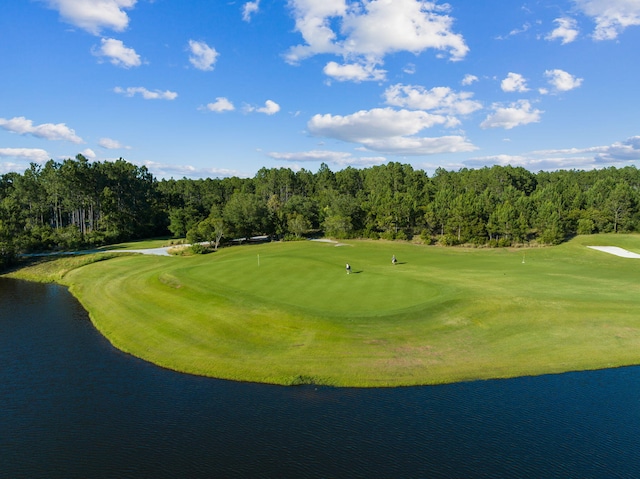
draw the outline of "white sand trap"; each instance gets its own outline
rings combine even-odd
[[[324,239],[311,239],[310,241],[320,242],[334,244],[335,247],[348,246],[352,246],[352,245],[341,243],[338,242],[330,239],[326,239],[322,238]]]
[[[604,252],[615,255],[620,257],[629,258],[636,258],[634,259],[640,258],[640,254],[634,253],[619,247],[609,246],[588,246],[588,248]]]

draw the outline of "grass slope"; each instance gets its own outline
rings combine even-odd
[[[89,312],[94,324],[117,348],[170,369],[221,378],[282,384],[314,383],[341,386],[399,386],[530,375],[635,364],[640,363],[640,260],[620,258],[589,249],[585,245],[616,245],[640,253],[640,236],[584,236],[557,247],[521,250],[444,248],[385,242],[351,241],[345,246],[314,242],[275,243],[222,249],[215,254],[182,258],[170,257],[126,256],[88,264],[68,272],[63,279]],[[352,275],[345,273],[345,262],[352,264]],[[391,265],[391,254],[396,254],[400,264]]]

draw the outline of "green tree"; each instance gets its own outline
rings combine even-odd
[[[187,233],[187,240],[192,244],[196,244],[206,242],[217,251],[225,230],[224,227],[224,220],[220,217],[212,217],[210,216],[199,222],[191,229]]]
[[[604,203],[604,208],[613,224],[613,230],[615,234],[621,230],[631,230],[631,224],[632,210],[635,201],[634,194],[630,186],[625,181],[617,184]]]
[[[255,194],[247,193],[234,193],[225,206],[223,212],[223,216],[227,229],[231,234],[241,238],[249,238],[257,234],[262,234],[265,229],[264,219],[267,217],[267,208],[265,203],[258,198]]]
[[[298,237],[301,237],[310,230],[311,224],[302,214],[298,213],[294,213],[288,217],[288,229]]]

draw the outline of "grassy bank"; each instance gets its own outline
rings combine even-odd
[[[377,241],[350,241],[344,246],[314,242],[277,243],[227,248],[210,255],[189,257],[122,256],[69,268],[56,280],[69,286],[90,314],[95,326],[118,348],[159,365],[180,371],[228,379],[284,384],[311,383],[341,386],[391,386],[441,383],[475,379],[509,377],[640,364],[640,260],[624,259],[589,249],[585,245],[615,245],[640,253],[640,236],[609,235],[580,237],[558,247],[533,249],[471,249],[428,247]],[[347,261],[352,265],[352,275],[344,272]],[[399,264],[391,265],[391,255],[396,254]],[[28,268],[12,276],[28,274]]]

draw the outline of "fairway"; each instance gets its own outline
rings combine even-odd
[[[179,371],[227,379],[284,384],[315,384],[370,387],[445,383],[466,380],[521,376],[636,364],[640,363],[640,260],[618,257],[586,247],[590,245],[614,245],[640,253],[640,238],[636,236],[583,236],[556,247],[528,249],[481,249],[447,248],[378,241],[348,241],[345,246],[311,241],[230,247],[209,255],[186,257],[123,256],[83,266],[69,272],[63,279],[89,312],[94,324],[117,348],[162,366]],[[352,274],[346,274],[345,263],[351,263]],[[391,264],[392,254],[398,258],[398,264]]]

